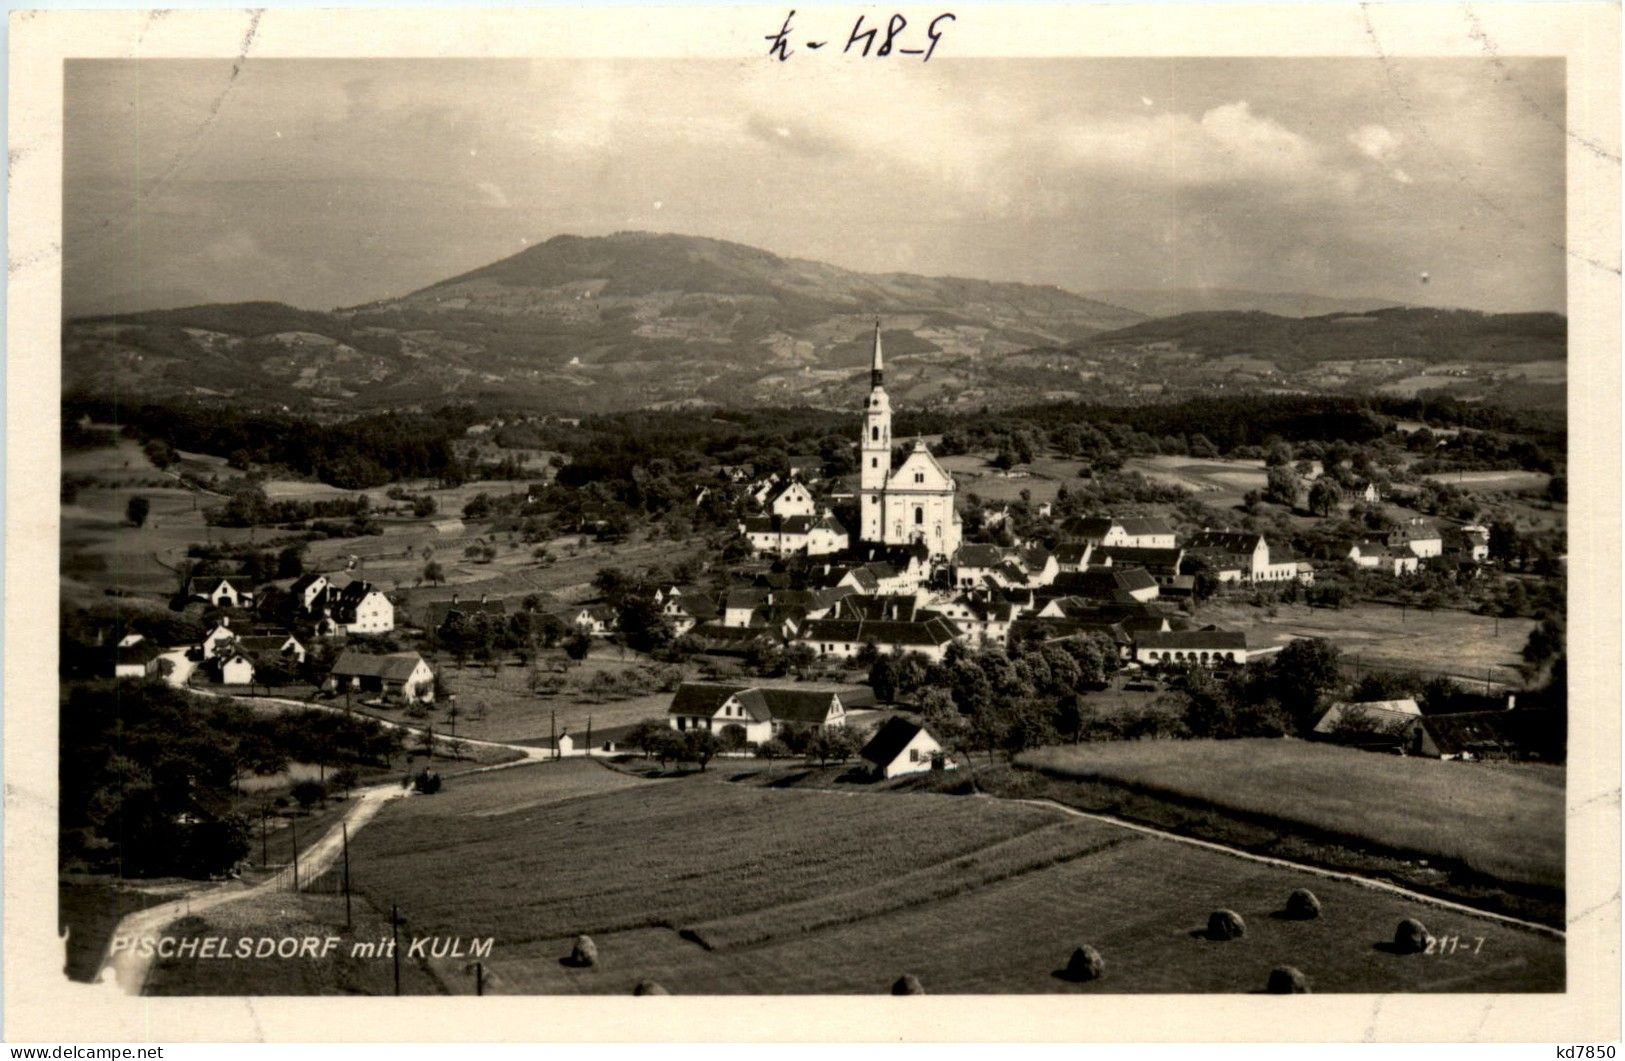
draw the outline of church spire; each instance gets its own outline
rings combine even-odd
[[[871,371],[872,387],[880,387],[883,383],[883,363],[880,322],[877,317],[875,325]]]

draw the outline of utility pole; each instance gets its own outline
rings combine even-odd
[[[341,822],[343,850],[343,880],[346,915],[345,927],[348,931],[352,925],[350,874],[350,864],[348,850],[348,843],[347,822]]]
[[[592,716],[590,713],[587,720],[586,741],[585,747],[587,755],[591,756],[593,747],[592,736]]]
[[[300,889],[299,876],[299,851],[297,843],[297,833],[296,820],[290,818],[290,827],[292,847],[293,890],[297,893]]]
[[[556,709],[550,710],[550,743],[552,750],[552,757],[558,759],[557,731],[556,726]]]
[[[396,996],[400,996],[400,962],[398,940],[398,929],[399,921],[397,904],[392,903],[390,920],[391,926],[391,948],[394,970],[394,992]]]
[[[262,834],[262,868],[268,867],[268,845],[267,822],[269,812],[267,808],[262,806],[261,816]]]
[[[478,961],[475,964],[476,996],[482,996],[484,979],[483,972],[483,963]]]

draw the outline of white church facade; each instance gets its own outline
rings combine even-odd
[[[866,403],[860,454],[860,540],[889,545],[925,544],[934,557],[949,558],[959,549],[962,523],[956,507],[956,482],[919,439],[897,469],[892,467],[891,409],[885,389],[880,327],[876,321],[871,372],[871,390]]]

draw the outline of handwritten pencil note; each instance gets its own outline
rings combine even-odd
[[[901,14],[894,14],[883,23],[870,23],[865,15],[858,16],[841,50],[841,54],[851,54],[861,58],[918,57],[923,62],[931,59],[949,23],[957,19],[952,12],[944,12],[934,17],[922,30],[917,27],[911,30],[908,19]],[[793,28],[796,11],[791,9],[777,32],[765,35],[768,57],[785,62],[801,48],[814,53],[838,41],[835,39],[812,39],[809,35],[796,39]]]

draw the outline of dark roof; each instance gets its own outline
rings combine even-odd
[[[346,649],[340,656],[330,672],[337,677],[374,677],[396,681],[403,681],[409,678],[423,658],[416,652],[393,653],[386,655],[370,655]]]
[[[325,575],[318,573],[306,573],[294,581],[290,587],[290,592],[295,593],[301,593],[306,589],[317,582],[326,579]]]
[[[756,690],[765,701],[773,719],[782,721],[822,723],[828,715],[838,694],[829,690],[812,690],[784,687],[763,687]]]
[[[712,717],[731,698],[736,698],[755,721],[775,720],[820,723],[824,721],[837,694],[833,691],[701,682],[685,682],[679,686],[668,712],[673,715]]]
[[[1073,517],[1063,523],[1063,529],[1068,535],[1097,544],[1112,528],[1116,521],[1105,517]]]
[[[1441,754],[1448,755],[1470,752],[1478,754],[1539,750],[1551,742],[1554,723],[1549,713],[1537,710],[1502,710],[1425,716],[1422,722]]]
[[[861,750],[861,758],[883,767],[892,762],[925,727],[896,715],[886,720]]]
[[[889,594],[885,595],[851,595],[840,600],[831,618],[855,620],[923,621],[936,613],[926,611],[920,608],[916,597],[905,594]]]
[[[426,602],[422,607],[421,616],[421,625],[427,629],[436,629],[443,625],[453,613],[469,616],[479,614],[501,617],[506,615],[505,602],[501,599],[483,601],[475,600],[441,601]]]
[[[1088,557],[1093,546],[1090,542],[1078,540],[1061,541],[1056,547],[1055,555],[1059,563],[1071,565],[1077,565],[1083,563]]]
[[[282,633],[283,634],[258,635],[239,637],[234,641],[237,647],[248,653],[276,653],[281,651],[290,639],[298,640],[292,634]]]
[[[1092,568],[1081,571],[1064,573],[1058,576],[1052,588],[1065,593],[1105,601],[1134,601],[1133,593],[1156,587],[1156,581],[1142,568]]]
[[[847,620],[829,619],[809,620],[801,635],[801,640],[839,642],[860,644],[872,642],[878,646],[900,645],[944,645],[954,640],[960,631],[950,621],[938,615],[933,615],[930,619],[918,622],[871,620]]]
[[[1176,548],[1169,549],[1114,546],[1105,546],[1096,550],[1095,563],[1108,563],[1115,567],[1143,566],[1149,568],[1176,568],[1183,554],[1183,550]]]
[[[1230,631],[1210,629],[1166,632],[1148,632],[1138,636],[1138,647],[1146,649],[1202,650],[1213,649],[1248,649],[1247,634],[1242,631]]]
[[[1259,541],[1263,536],[1257,533],[1220,531],[1202,531],[1193,536],[1187,547],[1192,550],[1212,550],[1222,552],[1240,554],[1251,554],[1256,548]]]
[[[699,621],[703,621],[716,618],[719,613],[718,605],[710,597],[694,592],[686,592],[673,598],[667,598],[667,607],[674,604],[685,613]]]
[[[188,580],[188,591],[195,594],[208,594],[213,592],[223,583],[229,583],[234,590],[240,594],[246,592],[253,592],[253,583],[239,576],[231,575],[229,576],[195,576]]]
[[[1126,517],[1116,521],[1123,529],[1126,534],[1132,536],[1164,536],[1174,534],[1173,529],[1163,520],[1152,517]]]
[[[978,543],[963,544],[954,555],[954,564],[961,567],[994,568],[1005,561],[1005,552],[996,545]]]
[[[116,649],[116,662],[121,665],[128,664],[137,664],[144,665],[163,654],[164,649],[152,641],[144,639],[132,645]]]

